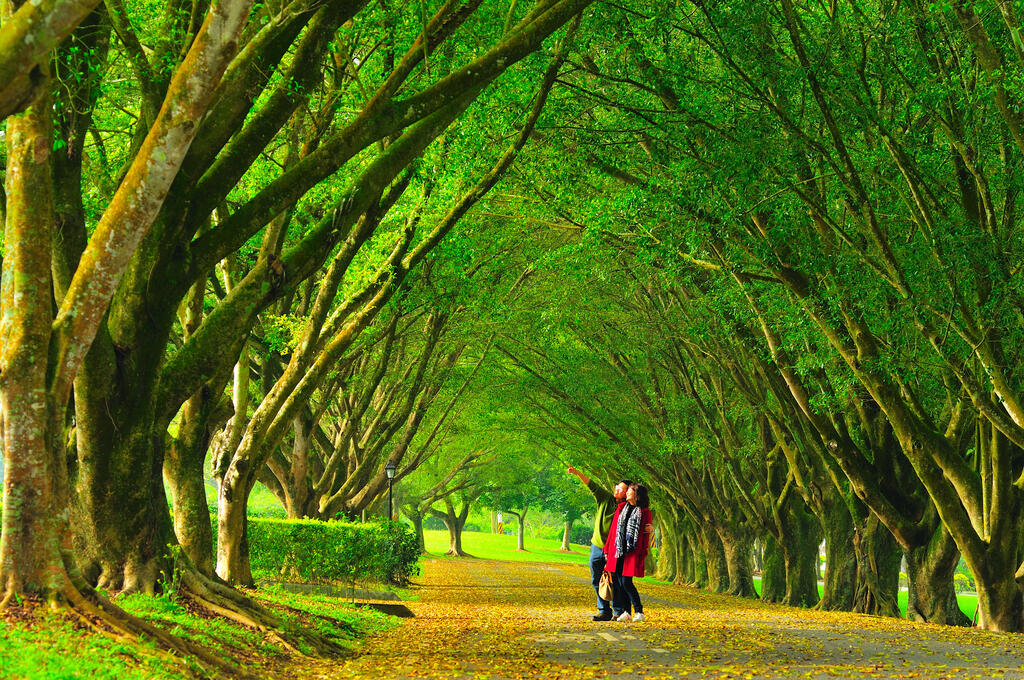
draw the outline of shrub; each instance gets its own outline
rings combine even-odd
[[[423,521],[423,526],[425,530],[446,530],[446,526],[443,520],[432,515],[427,515]]]
[[[594,530],[592,521],[588,523],[578,522],[573,524],[570,534],[570,542],[575,544],[586,545],[590,545]]]
[[[417,563],[419,555],[415,533],[408,527],[398,522],[354,523],[250,518],[247,525],[252,572],[275,574],[294,574],[308,581],[336,581],[353,582],[359,579],[371,579],[403,586],[418,570]]]
[[[960,573],[954,573],[954,590],[958,593],[965,593],[974,592],[975,588],[975,585],[973,581],[968,575]]]

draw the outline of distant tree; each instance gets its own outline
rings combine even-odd
[[[563,552],[571,552],[570,540],[573,523],[582,517],[594,500],[588,490],[576,481],[576,479],[566,476],[559,462],[557,466],[543,469],[537,477],[540,507],[558,516],[564,523],[562,541],[559,550]]]

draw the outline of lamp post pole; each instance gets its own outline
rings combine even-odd
[[[393,515],[393,482],[396,471],[395,463],[389,460],[387,464],[385,465],[384,470],[388,480],[388,522],[392,521]]]

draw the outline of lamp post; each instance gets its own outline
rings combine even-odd
[[[393,461],[389,460],[385,466],[384,470],[388,480],[388,522],[392,521],[393,515],[393,502],[392,489],[393,481],[396,471],[396,466]]]

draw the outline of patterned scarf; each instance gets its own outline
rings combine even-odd
[[[617,526],[615,547],[616,551],[616,560],[632,551],[636,548],[640,536],[641,509],[626,502],[620,513]]]

